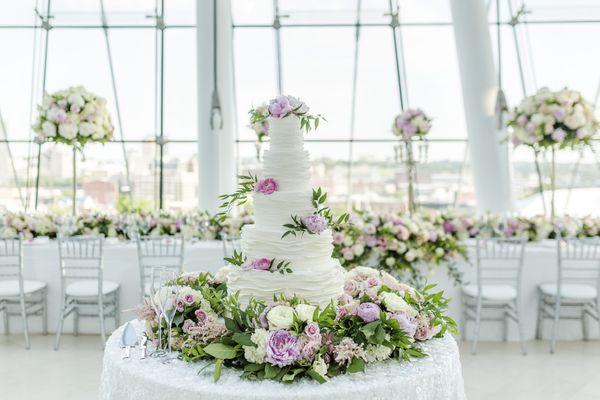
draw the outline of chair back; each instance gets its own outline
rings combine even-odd
[[[600,240],[596,238],[559,238],[557,242],[558,266],[558,285],[560,290],[561,283],[567,283],[592,284],[596,287],[600,282]]]
[[[146,236],[135,235],[136,245],[137,243],[138,262],[140,274],[141,296],[143,300],[146,289],[146,280],[150,279],[152,268],[159,267],[165,267],[174,270],[179,274],[183,271],[185,242],[182,236],[178,235]]]
[[[23,268],[22,245],[22,240],[21,236],[16,238],[0,238],[0,280],[12,280],[16,279],[19,280],[20,288],[22,293],[23,276],[22,275]]]
[[[479,293],[482,293],[481,287],[485,284],[504,284],[512,286],[520,293],[524,255],[524,252],[527,238],[522,237],[517,237],[513,238],[478,238],[477,241],[476,259],[477,263],[477,284],[479,288]]]
[[[224,233],[220,235],[221,237],[223,252],[223,258],[229,258],[233,256],[234,251],[241,251],[241,242],[240,238],[228,235]]]
[[[59,260],[61,275],[61,288],[63,295],[68,281],[81,280],[95,280],[98,284],[98,293],[102,293],[103,277],[103,249],[104,235],[68,236],[59,235],[58,240]]]

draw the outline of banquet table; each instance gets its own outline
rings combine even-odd
[[[313,400],[339,398],[346,400],[358,399],[431,400],[466,400],[458,350],[455,340],[449,335],[423,343],[423,349],[429,356],[409,362],[401,362],[394,360],[368,365],[364,373],[347,374],[332,378],[322,385],[306,379],[288,386],[278,382],[240,380],[240,370],[224,368],[219,382],[213,382],[213,367],[209,366],[199,374],[205,362],[190,364],[176,359],[165,365],[160,358],[147,358],[141,361],[135,348],[130,359],[122,360],[123,350],[119,346],[122,326],[108,340],[104,356],[100,393],[100,400],[131,400],[208,399],[212,400],[231,399],[241,400],[252,399],[308,399]],[[136,330],[140,331],[142,327],[140,323],[135,323]]]
[[[537,284],[555,281],[557,273],[556,242],[552,240],[526,244],[522,290],[523,297],[522,306],[526,339],[534,339],[537,310]],[[134,243],[125,242],[113,243],[109,241],[105,246],[105,279],[116,281],[121,285],[121,295],[122,320],[133,318],[133,314],[127,310],[140,302],[140,289],[136,247]],[[25,278],[48,282],[49,326],[51,332],[55,329],[59,310],[60,298],[60,281],[57,242],[48,240],[29,243],[24,246]],[[223,253],[221,241],[198,241],[186,243],[184,271],[205,271],[214,272],[223,265]],[[452,298],[448,313],[458,322],[460,318],[460,289],[447,277],[445,266],[440,266],[430,275],[429,282],[438,284],[438,289],[443,289],[448,297]],[[561,320],[559,334],[559,340],[578,340],[582,338],[581,323],[573,320]],[[501,340],[501,326],[499,322],[484,322],[481,327],[480,340]],[[474,282],[476,278],[474,260],[470,263],[459,261],[458,268],[464,273],[463,282]],[[98,319],[81,319],[81,332],[98,333]],[[31,318],[30,327],[31,332],[41,332],[40,318]],[[509,340],[517,340],[517,330],[513,323],[509,323]],[[590,327],[591,338],[599,337],[598,324],[592,323]],[[468,241],[471,261],[475,259],[474,241]],[[546,336],[550,333],[551,322],[547,321],[544,330]],[[65,324],[65,332],[70,332],[73,326],[68,320]],[[17,332],[22,324],[12,323],[10,328]],[[466,330],[468,338],[473,328],[469,325]],[[111,328],[111,321],[106,325]]]
[[[138,265],[137,248],[135,242],[117,242],[106,239],[104,247],[104,279],[114,281],[120,284],[120,303],[122,311],[121,321],[131,319],[134,315],[128,310],[140,303],[140,277]],[[57,241],[44,239],[30,241],[23,246],[24,278],[45,281],[48,285],[48,320],[50,333],[55,331],[59,313],[60,301],[60,274]],[[223,249],[221,241],[198,241],[185,243],[184,271],[217,271],[223,264]],[[99,319],[81,318],[80,323],[80,333],[99,333]],[[40,318],[31,317],[30,324],[30,332],[41,332],[41,325]],[[64,332],[72,332],[72,325],[69,317],[64,325]],[[21,324],[13,323],[10,330],[19,331]],[[108,319],[106,324],[109,330],[112,326],[112,320]]]

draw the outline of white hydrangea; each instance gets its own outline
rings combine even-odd
[[[365,357],[367,362],[383,361],[387,359],[391,356],[392,349],[386,346],[382,345],[377,345],[369,344],[366,348]]]

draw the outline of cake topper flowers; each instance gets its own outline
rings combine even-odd
[[[307,133],[318,128],[321,119],[326,120],[323,116],[319,114],[315,115],[309,114],[309,107],[302,101],[294,96],[286,95],[280,95],[270,100],[268,104],[264,104],[249,111],[250,119],[250,124],[257,134],[258,142],[263,142],[268,135],[268,118],[281,119],[293,115],[297,116],[300,120],[301,126]]]

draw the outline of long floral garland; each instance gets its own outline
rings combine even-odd
[[[309,232],[319,232],[320,228],[332,222],[334,246],[333,255],[347,269],[359,266],[374,266],[414,282],[424,281],[433,266],[442,266],[456,283],[460,282],[460,274],[456,268],[456,262],[467,257],[466,239],[478,237],[527,237],[530,242],[555,238],[559,233],[561,237],[600,237],[600,217],[575,218],[571,217],[558,218],[554,224],[542,217],[503,217],[490,214],[475,218],[452,211],[440,212],[422,212],[411,217],[395,214],[377,214],[354,210],[339,224],[334,221],[316,221],[314,216],[303,224]],[[239,237],[241,227],[254,222],[252,216],[243,210],[237,216],[211,215],[205,212],[169,213],[83,214],[76,217],[54,214],[36,214],[8,213],[0,214],[0,237],[13,237],[21,233],[27,240],[42,236],[54,238],[59,234],[70,235],[103,234],[107,237],[129,240],[133,232],[143,235],[170,235],[179,234],[187,239],[216,240]],[[267,190],[263,184],[260,190]]]
[[[155,297],[155,303],[162,300],[177,310],[171,327],[171,347],[180,352],[180,357],[187,362],[208,361],[203,370],[213,364],[214,381],[218,381],[223,366],[239,369],[244,379],[267,379],[289,383],[305,377],[323,383],[337,375],[363,371],[367,364],[392,358],[402,360],[427,356],[420,348],[420,343],[435,337],[442,337],[447,331],[456,332],[456,323],[444,313],[449,302],[440,293],[430,293],[431,286],[420,292],[400,282],[386,272],[360,267],[349,271],[346,276],[343,294],[324,308],[315,307],[298,298],[281,298],[269,304],[253,300],[242,308],[235,295],[227,295],[227,269],[223,269],[213,276],[207,273],[186,273],[170,283]],[[143,321],[157,346],[158,321],[150,298],[134,310]],[[168,288],[174,284],[181,288],[175,296]],[[163,335],[163,347],[168,339]],[[163,321],[163,330],[168,329]]]

